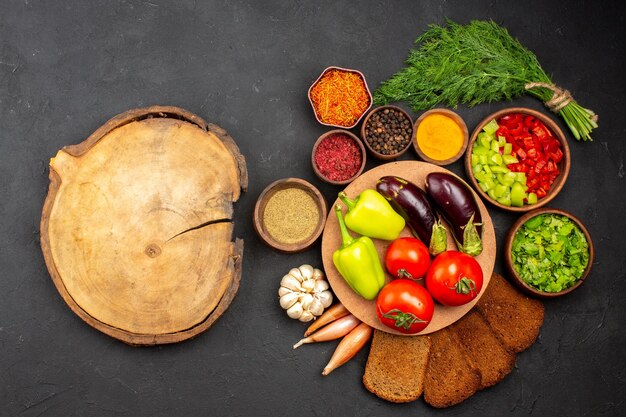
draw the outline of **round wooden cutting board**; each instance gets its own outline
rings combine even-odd
[[[41,244],[47,267],[60,294],[71,309],[92,327],[132,345],[148,345],[179,342],[203,332],[228,308],[239,287],[243,246],[242,240],[232,241],[233,223],[233,204],[247,187],[247,174],[245,161],[234,141],[225,131],[180,108],[155,106],[150,108],[130,110],[113,118],[80,144],[63,148],[50,162],[50,184],[41,219]]]
[[[341,276],[334,265],[332,255],[341,245],[341,237],[337,217],[333,210],[330,209],[322,239],[322,259],[327,278],[336,296],[347,309],[360,320],[375,328],[386,332],[401,335],[405,335],[384,325],[378,320],[376,313],[375,300],[370,301],[366,300],[353,291]],[[483,224],[482,232],[483,250],[481,254],[475,258],[481,266],[484,280],[481,292],[472,302],[459,307],[447,307],[435,302],[435,311],[431,322],[419,335],[428,334],[448,326],[463,317],[475,304],[484,293],[492,274],[496,256],[496,244],[495,233],[492,222],[487,209],[476,193],[472,190],[481,212]],[[345,190],[349,198],[353,199],[367,188],[375,189],[377,180],[383,176],[392,175],[406,179],[424,190],[426,176],[432,172],[444,172],[455,175],[444,168],[428,163],[413,161],[401,161],[389,163],[379,166],[364,173],[349,185]],[[373,239],[381,260],[383,260],[387,248],[391,242]],[[456,250],[456,246],[450,232],[450,227],[444,222],[448,232],[448,250]],[[400,236],[411,236],[410,230],[406,226]],[[344,209],[345,215],[345,205],[337,199],[334,204],[340,204]],[[391,276],[386,272],[386,282],[391,281]],[[356,238],[356,233],[350,233]]]

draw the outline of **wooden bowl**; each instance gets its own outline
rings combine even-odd
[[[524,214],[516,221],[510,229],[506,237],[504,247],[504,259],[506,267],[515,285],[526,293],[534,297],[547,299],[554,298],[564,295],[573,291],[583,283],[589,274],[594,260],[594,248],[592,239],[588,230],[580,220],[572,214],[563,210],[551,208],[539,208]],[[565,216],[572,220],[580,229],[583,233],[589,245],[589,259],[588,264],[581,277],[574,285],[562,291],[553,293],[545,292],[537,289],[529,285],[518,275],[513,266],[512,253],[512,246],[514,238],[517,232],[525,222],[541,214],[553,214]]]
[[[314,113],[316,120],[321,124],[327,126],[344,129],[351,129],[355,127],[370,108],[373,102],[371,92],[367,84],[366,79],[363,73],[357,70],[344,68],[335,66],[330,66],[323,70],[319,77],[313,82],[308,91],[308,98]],[[348,126],[333,124],[326,123],[321,121],[318,114],[317,114],[315,106],[311,98],[311,91],[313,88],[327,72],[332,70],[336,70],[345,72],[349,72],[357,74],[362,80],[368,95],[369,99],[369,105],[364,110],[362,114],[357,118],[353,124]]]
[[[463,154],[467,148],[469,135],[467,126],[463,119],[456,113],[450,110],[438,108],[424,112],[414,123],[412,143],[415,150],[421,159],[430,163],[441,166],[446,166],[458,160]],[[440,114],[451,118],[458,124],[462,131],[463,135],[463,144],[459,151],[451,158],[444,160],[439,160],[433,159],[424,154],[424,153],[419,146],[417,140],[417,133],[420,123],[428,116],[434,114]]]
[[[311,154],[311,161],[314,172],[319,179],[330,184],[337,185],[344,185],[351,182],[363,172],[366,162],[366,152],[362,142],[357,136],[347,130],[339,129],[335,129],[321,135],[314,144]],[[322,174],[315,163],[315,157],[319,144],[328,137],[335,134],[342,134],[352,139],[356,143],[360,150],[362,159],[360,167],[356,173],[351,177],[345,180],[337,181],[329,179]]]
[[[405,153],[409,148],[411,144],[410,140],[405,147],[400,151],[393,154],[383,154],[373,149],[366,139],[366,125],[370,118],[376,113],[388,109],[392,109],[403,114],[409,122],[412,120],[408,113],[406,111],[399,107],[391,105],[387,105],[383,106],[380,106],[370,110],[369,112],[363,120],[360,133],[362,140],[366,147],[373,156],[378,159],[387,161],[395,159]],[[410,124],[410,137],[413,138],[413,126]]]
[[[481,197],[493,205],[504,210],[514,212],[526,212],[536,209],[545,205],[556,197],[563,187],[568,177],[570,168],[570,150],[565,136],[559,127],[553,120],[542,113],[528,108],[517,107],[501,110],[491,114],[484,119],[477,125],[470,138],[467,151],[465,157],[465,170],[470,183]],[[559,140],[561,144],[563,153],[563,159],[557,165],[560,171],[559,175],[554,181],[547,195],[535,204],[520,207],[506,206],[494,200],[480,188],[477,181],[472,172],[471,159],[473,145],[477,139],[478,135],[489,121],[496,119],[511,113],[524,113],[535,117],[543,122],[552,132],[555,138]]]
[[[305,180],[297,178],[286,178],[277,180],[266,187],[259,196],[256,203],[253,215],[253,222],[254,228],[257,234],[265,244],[281,252],[288,253],[293,253],[305,250],[315,243],[322,233],[327,215],[327,204],[324,197],[317,188]],[[318,221],[314,232],[308,238],[296,243],[284,243],[276,240],[270,235],[266,229],[263,221],[263,217],[266,206],[270,198],[277,192],[289,188],[297,188],[305,191],[313,198],[317,205],[318,211]]]

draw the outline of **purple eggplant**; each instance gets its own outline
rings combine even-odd
[[[479,255],[483,250],[481,237],[482,229],[482,217],[472,191],[464,182],[455,176],[445,173],[429,173],[426,179],[426,189],[441,214],[450,225],[459,250],[473,256]]]
[[[436,255],[446,250],[447,242],[447,238],[446,229],[442,226],[437,213],[433,208],[431,203],[426,193],[414,184],[404,179],[393,176],[387,176],[379,179],[376,186],[377,191],[387,199],[394,210],[403,217],[411,229],[412,233],[428,246],[431,254]]]

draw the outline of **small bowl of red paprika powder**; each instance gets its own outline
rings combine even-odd
[[[363,172],[366,161],[365,147],[357,136],[348,131],[337,129],[325,133],[318,138],[313,147],[311,159],[313,168],[315,173],[321,180],[334,185],[344,185],[350,183]]]

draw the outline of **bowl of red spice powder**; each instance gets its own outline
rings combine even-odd
[[[333,66],[325,69],[309,89],[308,97],[318,122],[327,126],[349,129],[355,127],[372,105],[372,96],[364,76],[360,71]]]
[[[357,136],[348,131],[338,129],[327,132],[320,136],[314,145],[312,152],[312,164],[315,174],[322,180],[328,183],[336,185],[344,185],[349,183],[357,177],[363,172],[366,161],[366,155],[364,146]]]

